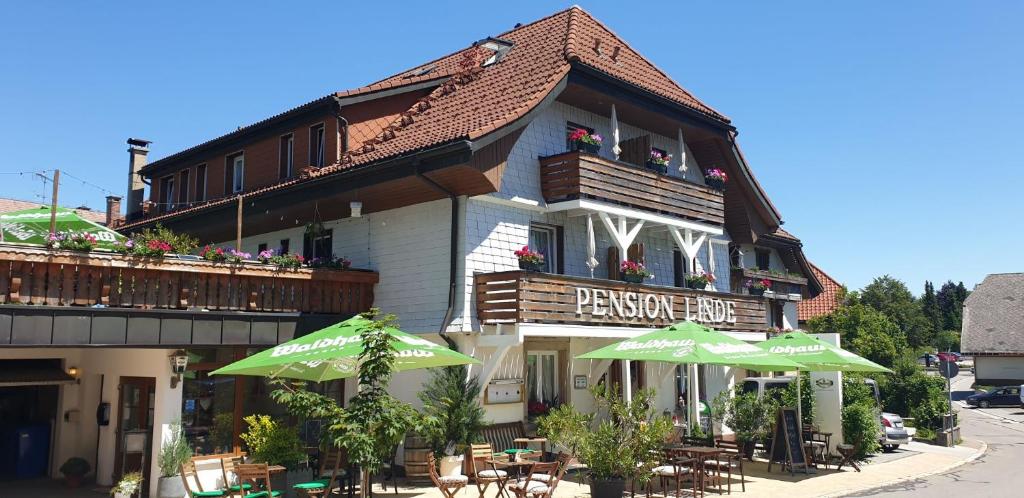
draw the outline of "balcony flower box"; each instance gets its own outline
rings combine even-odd
[[[571,145],[571,150],[584,152],[596,155],[599,151],[603,142],[603,137],[596,133],[591,133],[584,129],[578,128],[571,133],[569,138]]]
[[[685,279],[686,288],[697,289],[705,289],[709,284],[714,282],[715,278],[713,274],[711,274],[700,272],[702,273],[687,275]]]
[[[715,168],[705,172],[705,184],[714,189],[721,191],[725,190],[728,179],[728,175],[723,170]]]
[[[653,278],[653,274],[641,263],[628,260],[622,262],[620,266],[620,271],[622,280],[629,283],[634,283],[638,284],[643,282],[646,278]]]
[[[745,284],[749,294],[755,296],[763,296],[766,291],[771,287],[771,281],[767,279],[761,279],[757,280],[753,279],[748,279]]]
[[[659,173],[665,175],[668,171],[668,166],[672,158],[671,154],[664,154],[658,150],[652,148],[648,159],[645,164],[645,168]]]
[[[519,269],[526,271],[534,271],[538,272],[543,271],[545,263],[544,255],[536,251],[532,251],[528,246],[523,246],[522,248],[514,252],[514,254],[518,259]]]

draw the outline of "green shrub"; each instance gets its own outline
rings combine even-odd
[[[777,411],[776,403],[766,396],[759,399],[756,393],[744,393],[741,386],[737,386],[733,392],[726,390],[719,393],[713,401],[713,412],[715,420],[729,427],[735,432],[737,440],[743,442],[763,440],[771,435],[769,431]]]
[[[860,402],[845,406],[842,410],[842,422],[844,442],[855,446],[860,444],[856,458],[863,459],[867,454],[874,453],[880,450],[879,436],[881,429],[879,412],[874,402],[869,403]]]
[[[914,418],[917,426],[935,430],[942,428],[942,416],[948,411],[948,397],[944,378],[927,374],[914,358],[904,357],[892,366],[893,374],[878,376],[879,388],[882,394],[885,411]]]
[[[280,424],[270,416],[254,414],[243,418],[249,427],[240,437],[246,444],[249,454],[256,462],[274,465],[281,465],[291,470],[297,467],[307,456],[302,447],[302,443],[295,428]]]
[[[72,457],[65,461],[59,469],[61,473],[67,476],[74,476],[81,477],[88,473],[91,469],[91,465],[85,460],[79,457]]]
[[[424,425],[424,434],[436,454],[440,455],[451,443],[460,448],[477,441],[483,424],[484,411],[479,402],[481,387],[476,376],[467,379],[465,367],[454,366],[442,368],[431,369],[431,377],[418,396],[423,403]]]
[[[170,427],[170,433],[169,438],[165,441],[161,447],[158,459],[161,477],[171,477],[179,475],[181,466],[192,457],[192,451],[186,439],[180,422],[173,422]]]
[[[804,372],[800,374],[801,376],[801,384],[800,388],[801,392],[801,413],[804,425],[809,425],[813,424],[814,405],[814,392],[811,383],[809,373]],[[795,380],[789,384],[783,391],[782,396],[782,405],[788,407],[795,407],[797,403],[797,388]]]

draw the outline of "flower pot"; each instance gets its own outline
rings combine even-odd
[[[542,271],[544,267],[542,263],[531,262],[519,260],[519,269],[527,271]]]
[[[157,494],[158,498],[183,498],[187,496],[187,492],[184,488],[182,479],[180,475],[167,477],[159,477],[157,485]]]
[[[705,177],[705,182],[708,187],[721,191],[725,191],[725,182],[720,179],[716,178],[709,178]]]
[[[645,168],[662,174],[667,174],[668,170],[668,164],[662,164],[656,163],[652,161],[647,161],[645,164]]]
[[[743,441],[742,444],[742,449],[744,457],[749,461],[753,461],[753,457],[755,452],[756,442],[754,441]]]
[[[645,277],[639,274],[625,274],[625,272],[622,276],[622,280],[626,282],[631,283],[637,284],[643,282]]]
[[[686,283],[686,287],[692,289],[696,289],[701,290],[705,289],[707,285],[706,283],[698,282],[693,282],[687,281]]]
[[[624,493],[626,481],[620,478],[602,479],[592,478],[590,486],[592,498],[622,498]]]
[[[462,475],[462,463],[465,455],[459,455],[457,456],[446,456],[441,459],[439,465],[439,472],[442,477],[451,476],[458,476]]]
[[[749,288],[748,291],[750,295],[755,296],[763,296],[766,290],[766,289],[753,288]]]
[[[577,151],[584,152],[592,154],[597,154],[601,148],[601,144],[594,144],[583,142],[578,141],[573,143],[573,151]]]

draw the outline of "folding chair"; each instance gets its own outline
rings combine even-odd
[[[435,486],[439,489],[445,498],[454,498],[456,493],[466,487],[468,481],[468,477],[464,475],[450,476],[440,476],[437,469],[437,463],[432,451],[427,456],[427,465],[430,475],[431,480]]]
[[[269,465],[265,463],[257,464],[236,464],[234,469],[239,481],[240,485],[250,484],[252,487],[250,493],[246,494],[244,498],[275,498],[281,495],[282,491],[276,491],[272,489],[272,485],[270,480]]]
[[[497,483],[501,487],[501,483],[507,479],[508,475],[505,470],[487,468],[486,461],[493,458],[493,447],[488,443],[481,444],[472,444],[467,450],[467,455],[469,475],[472,476],[479,493],[480,498],[484,498],[485,492],[492,483]]]
[[[226,491],[222,489],[206,491],[203,488],[198,476],[196,469],[195,462],[191,460],[182,464],[180,468],[180,472],[185,489],[188,494],[189,498],[220,498],[225,496]],[[190,477],[195,483],[195,490],[189,481]]]

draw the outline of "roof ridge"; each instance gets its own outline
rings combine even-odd
[[[643,61],[673,84],[679,90],[699,104],[730,123],[730,118],[724,114],[695,96],[694,94],[685,88],[641,53],[632,46],[622,37],[584,9],[575,6],[570,9],[575,13],[577,11],[585,15],[598,26],[614,37]]]
[[[576,32],[578,24],[577,15],[582,9],[577,6],[574,6],[569,9],[569,15],[567,21],[567,27],[563,50],[563,55],[568,62],[577,62],[580,58],[576,45],[577,39]]]
[[[808,259],[808,264],[816,271],[820,273],[834,283],[841,286],[843,285],[841,282],[830,275],[818,266]]]

